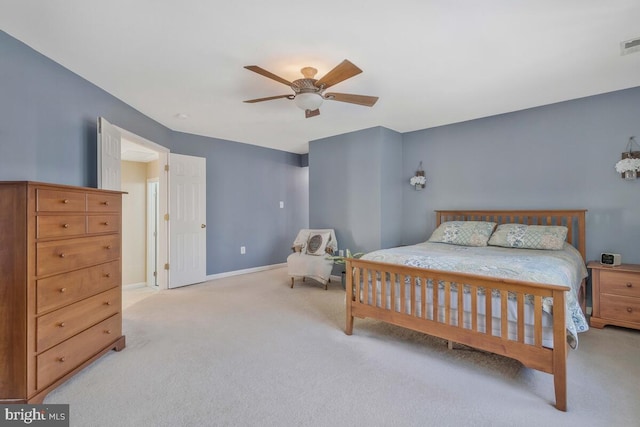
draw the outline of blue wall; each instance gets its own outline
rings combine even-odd
[[[368,251],[382,247],[395,246],[401,243],[402,194],[398,186],[402,176],[402,138],[401,134],[382,127],[376,127],[342,135],[311,141],[309,145],[309,178],[310,184],[309,225],[315,228],[334,228],[340,248],[362,251]]]
[[[379,234],[398,235],[403,245],[425,241],[435,228],[435,209],[473,208],[500,209],[587,209],[587,258],[598,259],[601,252],[621,253],[626,263],[640,263],[640,179],[630,182],[622,180],[614,168],[631,135],[640,135],[640,87],[626,90],[461,123],[402,134],[402,173],[394,182],[387,181],[382,195],[374,194],[362,177],[373,179],[387,173],[377,161],[379,140],[372,138],[372,129],[310,142],[310,224],[335,225],[348,237],[344,242],[352,249],[365,251],[395,245],[382,242],[376,245]],[[399,231],[394,220],[383,220],[380,225],[375,222],[383,200],[388,201],[397,194],[402,194],[402,226]],[[408,184],[421,160],[426,171],[427,187],[417,192]],[[398,135],[391,131],[382,137],[395,145]],[[357,224],[359,239],[349,237],[353,225]],[[343,172],[347,168],[354,172],[351,176]]]
[[[417,159],[423,160],[428,181],[426,190],[416,192],[404,184],[404,213],[403,242],[412,243],[427,240],[436,220],[432,210],[459,208],[554,208],[587,209],[586,241],[588,259],[598,259],[601,252],[622,253],[624,262],[640,264],[640,180],[625,181],[615,171],[614,166],[632,135],[640,135],[640,87],[492,117],[404,134],[404,168],[407,177],[411,177]]]
[[[290,252],[290,245],[298,230],[308,225],[308,168],[301,167],[304,156],[250,145],[175,132],[161,125],[99,88],[4,33],[0,31],[0,180],[27,180],[95,187],[97,183],[96,166],[96,118],[101,116],[118,126],[180,154],[200,156],[207,158],[207,274],[211,274],[282,263]],[[247,254],[240,257],[240,246],[246,246]],[[285,201],[284,209],[279,208],[279,201]]]

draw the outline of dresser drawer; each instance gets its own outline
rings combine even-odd
[[[37,356],[36,381],[37,389],[44,388],[74,369],[99,352],[111,343],[121,337],[121,314],[117,314],[109,318],[69,339]]]
[[[60,241],[42,242],[38,243],[36,248],[37,266],[36,274],[39,276],[64,272],[102,263],[120,258],[120,239],[119,235],[108,235],[106,236],[99,236],[71,239]]]
[[[86,234],[86,216],[82,215],[52,216],[43,216],[41,215],[36,218],[37,223],[36,238],[63,237],[67,237],[80,236]]]
[[[100,233],[117,232],[120,228],[120,215],[92,215],[87,217],[88,227],[88,233],[93,234]]]
[[[36,311],[38,314],[61,307],[99,293],[114,287],[119,287],[120,283],[120,261],[118,260],[85,269],[57,275],[42,279],[36,281]]]
[[[38,188],[36,191],[36,210],[40,212],[46,211],[57,212],[85,212],[86,208],[86,194],[82,192],[77,192],[61,190],[44,189]]]
[[[121,212],[121,200],[122,198],[120,194],[103,194],[87,194],[87,212]]]
[[[121,289],[118,287],[96,295],[40,317],[37,320],[37,328],[36,332],[37,340],[37,347],[36,351],[40,352],[57,344],[71,337],[93,325],[121,311]]]
[[[640,298],[640,277],[637,273],[621,271],[614,271],[604,270],[600,272],[600,292],[603,293],[636,297]]]
[[[640,298],[624,297],[615,295],[601,294],[600,297],[600,318],[614,319],[631,322],[640,323]]]

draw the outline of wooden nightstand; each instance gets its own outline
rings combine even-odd
[[[592,288],[593,310],[590,323],[594,328],[602,328],[606,325],[614,325],[636,329],[640,329],[640,265],[630,264],[624,264],[614,267],[603,265],[596,261],[592,261],[587,264],[592,273]]]

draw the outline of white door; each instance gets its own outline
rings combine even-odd
[[[206,281],[206,158],[174,154],[170,153],[169,158],[169,249],[169,289]]]
[[[112,190],[121,190],[121,135],[118,129],[103,118],[99,116],[97,125],[98,129],[97,166],[97,184],[98,188]]]

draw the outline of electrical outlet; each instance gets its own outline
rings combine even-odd
[[[338,251],[339,255],[339,256],[343,257],[344,255],[344,250],[340,250]]]
[[[279,204],[279,206],[281,209],[284,208],[284,201],[280,201]]]
[[[240,249],[240,254],[245,254],[246,252],[246,248],[245,246],[241,246]]]

